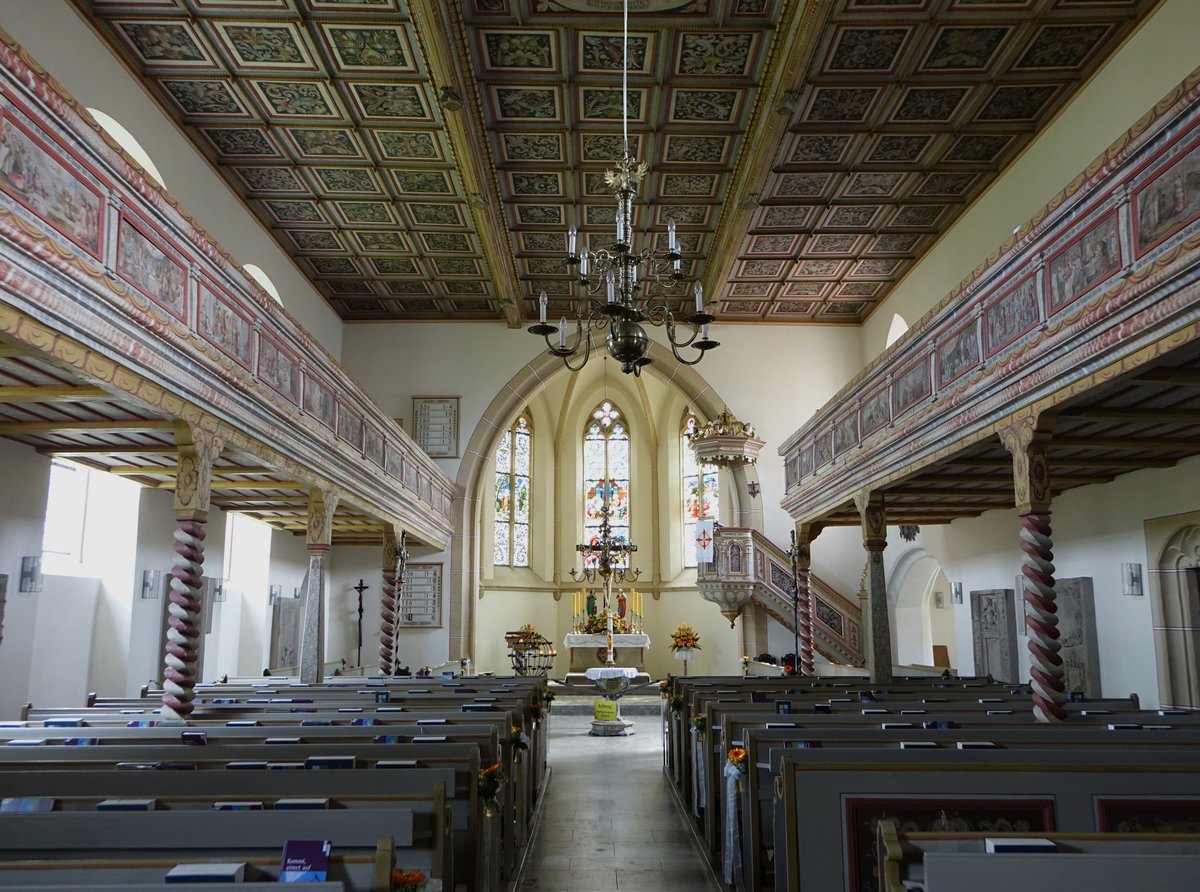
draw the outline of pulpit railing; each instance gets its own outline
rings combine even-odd
[[[794,631],[792,621],[792,577],[787,553],[758,530],[738,527],[718,527],[715,532],[714,561],[698,565],[697,582],[701,590],[726,586],[750,586],[754,603],[790,631]],[[857,602],[845,596],[814,574],[809,574],[812,603],[814,647],[830,661],[851,664],[862,663],[862,613]]]

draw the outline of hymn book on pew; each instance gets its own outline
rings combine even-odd
[[[164,876],[165,883],[197,883],[244,882],[246,863],[179,863]]]
[[[288,840],[284,845],[279,882],[293,883],[322,882],[326,880],[331,849],[330,840]]]

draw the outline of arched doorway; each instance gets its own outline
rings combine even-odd
[[[1200,525],[1190,524],[1177,530],[1168,540],[1150,574],[1151,601],[1160,702],[1164,706],[1200,708],[1200,550]]]
[[[936,558],[924,548],[916,547],[903,552],[890,573],[888,597],[892,623],[892,645],[895,662],[900,665],[957,665],[954,639],[953,606],[948,580]]]

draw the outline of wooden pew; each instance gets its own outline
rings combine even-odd
[[[997,892],[1024,886],[1036,875],[1039,887],[1082,888],[1104,892],[1134,889],[1152,889],[1156,892],[1188,892],[1196,888],[1196,877],[1200,870],[1200,833],[1143,834],[1131,833],[1036,833],[1036,837],[1054,842],[1058,850],[1052,855],[1009,853],[987,855],[985,839],[1010,840],[1019,834],[1009,833],[900,832],[894,819],[879,821],[876,837],[880,892],[904,892],[917,886],[924,892],[943,892],[969,887],[975,892]]]
[[[1026,751],[1016,750],[968,751],[803,749],[786,751],[780,763],[780,794],[775,807],[776,891],[829,892],[860,889],[860,878],[874,870],[874,823],[890,816],[915,823],[943,820],[953,829],[1012,829],[1030,836],[1048,830],[1071,832],[1102,832],[1113,818],[1137,804],[1167,800],[1176,808],[1185,803],[1200,809],[1200,761],[1191,752],[1167,753],[1154,749],[1089,751],[1062,747]]]

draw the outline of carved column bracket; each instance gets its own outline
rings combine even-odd
[[[171,572],[164,668],[163,714],[185,719],[193,710],[194,688],[199,672],[200,637],[202,633],[200,596],[203,575],[205,528],[210,504],[212,469],[224,446],[223,441],[212,433],[181,422],[173,427],[178,450],[178,468],[174,502],[175,529],[173,548],[175,555]]]
[[[867,555],[868,628],[869,632],[866,651],[872,683],[884,683],[892,681],[892,651],[885,575],[882,553],[887,544],[886,515],[882,493],[862,490],[855,495],[854,500],[862,521],[863,542]]]
[[[1001,441],[1013,458],[1014,494],[1019,517],[1021,547],[1024,555],[1022,568],[1026,623],[1028,633],[1035,718],[1042,722],[1057,722],[1067,718],[1064,673],[1056,604],[1051,521],[1051,485],[1047,448],[1055,423],[1053,415],[1036,416],[1032,412],[1019,414],[1000,433]]]

